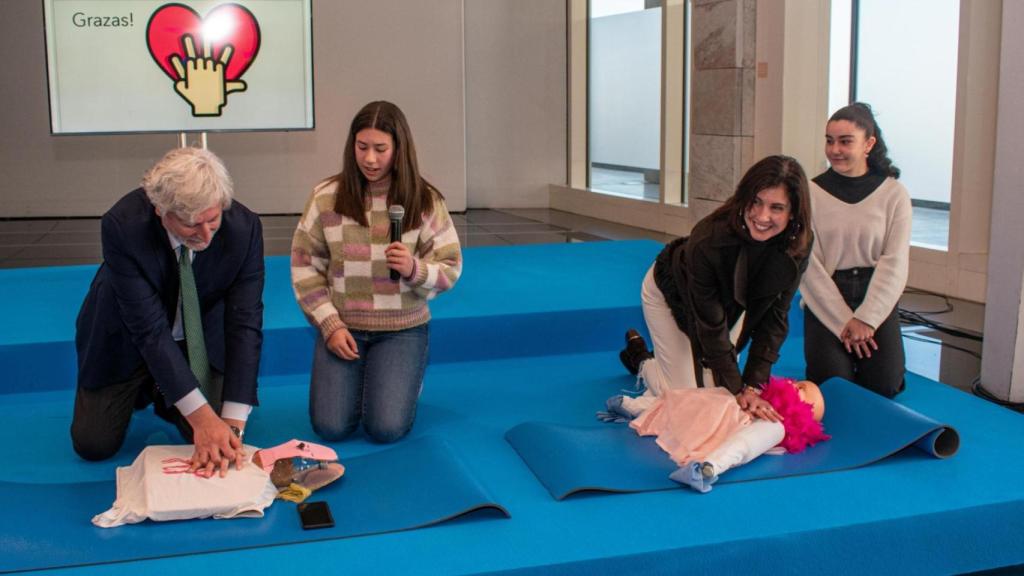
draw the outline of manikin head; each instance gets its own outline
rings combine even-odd
[[[830,437],[825,434],[822,421],[825,409],[824,397],[816,384],[807,380],[797,381],[787,378],[772,376],[762,390],[761,397],[770,403],[783,419],[782,423],[785,429],[785,436],[780,444],[788,453],[797,453],[818,442],[826,440]]]
[[[814,382],[807,380],[794,381],[790,384],[797,390],[799,396],[802,401],[811,405],[814,420],[820,422],[823,418],[825,411],[825,401],[820,389]]]

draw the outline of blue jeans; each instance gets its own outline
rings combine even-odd
[[[340,358],[327,349],[323,337],[318,337],[315,345],[310,390],[310,415],[313,429],[321,438],[331,441],[339,440],[349,435],[362,423],[369,438],[374,441],[384,443],[394,442],[405,436],[412,427],[427,361],[429,334],[428,323],[406,330],[387,332],[350,331],[357,344],[359,358],[351,361]]]

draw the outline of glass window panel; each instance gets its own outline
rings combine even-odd
[[[909,190],[914,206],[912,242],[920,246],[948,250],[950,196],[952,176],[959,17],[959,0],[859,0],[856,84],[856,98],[872,105],[894,162],[902,171],[901,180]]]
[[[590,0],[588,39],[588,127],[589,187],[595,190],[657,201],[659,197],[659,173],[660,167],[662,11],[658,0]]]
[[[852,22],[852,0],[832,0],[830,15],[829,76],[828,109],[830,113],[850,103],[850,80],[851,72],[850,65]]]

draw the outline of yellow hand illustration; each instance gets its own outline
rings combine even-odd
[[[204,41],[202,56],[197,56],[192,35],[185,35],[183,39],[186,52],[186,59],[183,63],[177,54],[171,56],[171,62],[181,79],[175,82],[174,88],[179,95],[191,104],[193,116],[219,116],[223,107],[226,103],[226,97],[228,93],[246,90],[246,84],[242,81],[225,81],[225,71],[233,53],[233,47],[228,45],[223,48],[219,61],[212,58],[212,48],[209,42]]]

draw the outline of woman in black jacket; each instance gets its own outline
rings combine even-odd
[[[654,344],[653,355],[641,335],[634,328],[626,332],[626,347],[619,355],[626,369],[644,379],[648,391],[639,398],[623,398],[622,409],[635,416],[665,389],[704,386],[706,374],[710,374],[714,385],[727,388],[750,415],[777,421],[779,416],[759,395],[760,387],[768,381],[770,370],[787,335],[789,307],[807,264],[812,241],[808,184],[804,171],[795,159],[782,155],[766,157],[747,170],[733,195],[720,208],[696,224],[689,237],[678,238],[664,248],[645,277],[641,291],[644,316]],[[736,356],[749,342],[750,348],[742,374]]]

